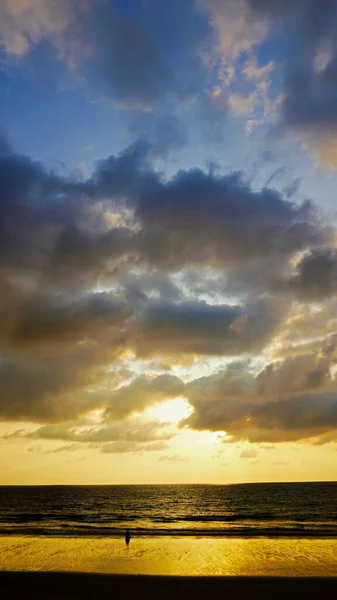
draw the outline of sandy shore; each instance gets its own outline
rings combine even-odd
[[[123,539],[75,538],[12,537],[0,537],[0,571],[65,572],[134,575],[175,576],[220,576],[249,577],[253,576],[276,577],[337,577],[337,540],[294,540],[247,539],[185,538],[178,539],[168,538],[133,538],[128,548]]]
[[[118,575],[106,575],[67,573],[1,572],[0,577],[1,598],[11,599],[34,598],[34,600],[56,600],[104,598],[143,598],[147,600],[154,599],[184,599],[203,600],[208,597],[219,598],[248,598],[282,600],[286,597],[313,599],[321,598],[325,600],[337,597],[337,578],[291,578],[237,577],[174,577]]]

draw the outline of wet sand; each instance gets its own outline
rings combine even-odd
[[[272,577],[337,577],[337,539],[320,540],[316,539],[264,539],[168,538],[132,538],[129,547],[126,547],[124,539],[92,538],[54,538],[5,536],[0,538],[0,571],[63,572],[166,576],[212,576],[253,577],[257,576]]]
[[[320,598],[324,600],[337,597],[337,578],[293,578],[235,577],[178,577],[133,575],[105,575],[72,573],[0,572],[0,579],[1,597],[10,600],[14,599],[33,598],[37,600],[76,600],[115,598],[137,598],[147,600],[154,598],[163,600],[175,598],[175,600],[184,599],[204,600],[206,598],[248,598],[282,600],[286,597],[298,599],[304,598],[308,600]]]

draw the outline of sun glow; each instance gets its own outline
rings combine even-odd
[[[150,408],[146,411],[148,416],[162,422],[178,423],[180,421],[186,418],[190,415],[193,410],[192,408],[186,400],[182,398],[177,398],[173,400],[166,401]]]

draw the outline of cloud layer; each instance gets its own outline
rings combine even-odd
[[[204,0],[135,2],[132,11],[125,2],[61,0],[7,0],[0,7],[0,34],[5,73],[22,69],[39,80],[48,71],[57,87],[80,91],[119,114],[133,114],[130,146],[96,162],[89,175],[65,175],[15,151],[3,138],[0,143],[0,419],[33,423],[36,431],[25,429],[15,436],[90,445],[107,453],[162,451],[174,434],[155,420],[141,420],[148,409],[173,398],[185,398],[193,410],[175,431],[176,435],[187,429],[227,432],[224,440],[275,443],[308,439],[320,444],[337,438],[336,337],[337,254],[335,224],[318,208],[323,198],[302,200],[295,181],[281,193],[272,186],[285,167],[279,167],[262,187],[251,182],[247,173],[217,165],[201,168],[197,149],[178,166],[168,160],[190,142],[192,119],[205,144],[222,142],[228,117],[246,141],[259,126],[280,139],[290,135],[331,168],[337,164],[336,42],[337,8],[332,0],[293,2],[289,0]],[[242,458],[254,458],[256,450],[242,451]],[[221,162],[231,161],[230,151],[222,151]]]
[[[3,392],[0,408],[2,418],[56,423],[73,419],[96,409],[103,409],[106,422],[116,422],[159,402],[182,395],[195,410],[186,423],[195,429],[224,430],[235,439],[258,441],[298,440],[335,429],[334,354],[334,339],[322,346],[322,358],[307,352],[268,366],[256,376],[247,367],[226,371],[187,383],[172,375],[144,375],[137,378],[122,365],[129,355],[137,358],[226,356],[261,353],[283,332],[290,312],[289,300],[329,300],[336,292],[334,272],[335,252],[327,246],[333,239],[333,230],[325,225],[312,203],[297,204],[270,190],[252,191],[239,174],[225,175],[198,170],[180,171],[169,180],[155,170],[150,146],[142,142],[100,162],[90,179],[80,182],[58,176],[30,160],[4,148],[0,164],[1,186],[5,191],[1,205],[2,248],[1,275],[1,350],[0,379]],[[180,276],[194,265],[201,277],[211,268],[223,278],[222,304],[190,299],[188,289],[178,283],[192,281]],[[225,301],[226,289],[239,273],[247,291],[234,302]],[[273,276],[263,278],[253,296],[256,268],[263,272],[269,260],[273,266]],[[82,438],[74,435],[61,438],[71,442]],[[95,441],[95,434],[88,441]]]

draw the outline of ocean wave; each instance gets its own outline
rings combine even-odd
[[[298,517],[294,515],[290,519],[286,517],[283,519],[279,516],[268,512],[262,513],[256,513],[252,514],[248,512],[228,515],[209,514],[191,515],[167,517],[168,516],[149,517],[148,522],[153,523],[153,530],[158,524],[169,525],[179,524],[179,530],[181,525],[192,523],[208,524],[225,523],[245,523],[249,522],[250,527],[258,526],[259,522],[276,522],[280,523],[281,528],[287,526],[291,523],[297,524],[299,528],[309,522],[314,526],[318,526],[336,523],[336,518],[335,514],[325,515],[325,519],[321,522],[312,520],[312,515]],[[86,515],[75,513],[47,514],[46,513],[18,513],[10,515],[0,515],[0,525],[8,523],[12,526],[18,523],[25,523],[46,522],[46,527],[48,527],[48,523],[60,523],[66,526],[71,526],[84,524],[90,527],[104,527],[116,523],[133,523],[142,521],[139,515],[122,514],[102,516],[98,515]]]
[[[278,538],[282,537],[315,538],[337,538],[337,525],[317,524],[303,524],[297,527],[290,524],[286,526],[276,526],[264,527],[242,526],[235,528],[191,528],[187,529],[177,528],[166,528],[140,527],[130,528],[133,536],[148,537],[158,536],[185,537],[243,537],[247,538],[258,537],[273,537]],[[95,525],[85,525],[65,523],[47,527],[38,527],[33,521],[31,526],[25,525],[14,527],[12,523],[7,526],[3,524],[0,527],[0,535],[9,535],[55,537],[118,537],[123,536],[128,525],[116,527],[110,526],[102,527]]]
[[[0,535],[18,535],[91,537],[120,536],[129,527],[139,536],[179,536],[296,537],[337,537],[337,483],[307,484],[253,484],[242,486],[110,486],[11,487],[0,486]]]

